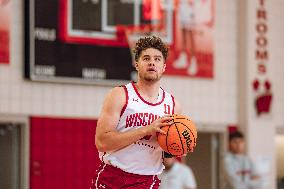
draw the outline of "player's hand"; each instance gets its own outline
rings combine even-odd
[[[173,123],[173,119],[172,115],[164,115],[164,116],[159,118],[154,121],[149,125],[145,127],[146,131],[146,135],[154,135],[158,132],[159,133],[166,134],[162,129],[161,131],[161,127],[168,125],[174,124]]]

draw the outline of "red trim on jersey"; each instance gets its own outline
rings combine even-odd
[[[176,113],[175,112],[174,110],[175,108],[175,101],[173,95],[171,95],[173,103],[173,107],[172,114]]]
[[[126,97],[126,101],[121,111],[120,116],[121,117],[125,110],[127,106],[129,97],[128,94],[128,93],[127,89],[125,85],[122,86],[124,89]]]
[[[134,89],[134,90],[140,99],[145,103],[152,106],[160,105],[164,100],[165,96],[165,93],[163,89],[162,88],[163,92],[163,96],[161,101],[157,103],[151,103],[145,100],[139,93],[136,87],[134,82],[133,81],[131,82]]]

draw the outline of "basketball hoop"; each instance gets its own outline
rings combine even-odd
[[[139,26],[129,26],[125,27],[125,25],[122,30],[123,30],[124,36],[127,42],[130,49],[131,54],[132,58],[132,63],[134,67],[135,63],[135,56],[133,52],[134,49],[137,41],[139,40],[139,38],[148,36],[153,35],[155,35],[159,37],[162,37],[161,33],[159,30],[159,26],[151,25],[141,25]]]
[[[131,53],[132,59],[132,63],[134,67],[135,63],[135,56],[133,52],[134,49],[137,41],[138,41],[139,38],[144,37],[151,35],[151,31],[150,27],[132,26],[134,27],[126,27],[124,31],[125,36]]]
[[[150,36],[151,35],[155,35],[161,37],[161,33],[158,32],[157,25],[141,25],[137,26],[120,26],[117,28],[119,40],[126,42],[129,48],[132,60],[131,62],[133,66],[134,68],[135,66],[135,55],[133,51],[138,40],[142,37]],[[136,81],[137,79],[137,73],[136,71],[130,74],[133,81]]]

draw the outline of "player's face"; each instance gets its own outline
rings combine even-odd
[[[235,138],[231,140],[229,144],[230,150],[232,153],[236,154],[240,154],[244,153],[245,144],[244,143],[244,139],[242,138]]]
[[[141,52],[141,54],[138,60],[138,62],[136,62],[136,69],[138,72],[138,77],[143,80],[148,81],[159,81],[164,71],[166,66],[164,58],[162,54],[163,53],[158,50],[153,48],[149,48]]]

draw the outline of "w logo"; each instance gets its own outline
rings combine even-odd
[[[272,100],[271,85],[270,81],[267,80],[263,82],[258,81],[260,80],[255,79],[253,83],[253,88],[255,92],[255,106],[256,112],[258,116],[265,113],[269,113]]]

